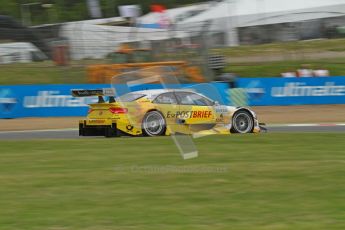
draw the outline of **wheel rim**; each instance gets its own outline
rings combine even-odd
[[[235,116],[234,123],[235,129],[240,133],[247,133],[251,131],[253,124],[253,123],[252,119],[250,115],[246,113],[239,113]]]
[[[164,118],[163,118],[159,112],[150,112],[152,113],[148,113],[144,120],[143,127],[147,134],[151,136],[159,135],[163,131],[165,124]]]

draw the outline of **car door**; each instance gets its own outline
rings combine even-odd
[[[179,105],[179,112],[180,110],[179,118],[183,119],[186,124],[214,124],[216,120],[216,116],[215,111],[213,106],[214,102],[211,100],[197,93],[191,92],[175,92],[176,97]]]
[[[177,102],[177,99],[174,93],[172,92],[166,92],[168,93],[163,93],[157,96],[153,101],[154,104],[157,109],[158,110],[162,113],[166,120],[167,124],[175,124],[176,122],[176,115],[179,109],[179,106]]]

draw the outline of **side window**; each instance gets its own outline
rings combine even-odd
[[[177,95],[179,102],[182,105],[192,105],[205,106],[209,106],[213,105],[213,102],[207,98],[202,96],[198,94],[185,92],[178,92]]]
[[[157,104],[177,104],[177,101],[174,94],[172,93],[164,93],[160,95],[156,97],[156,98],[153,102]]]
[[[194,105],[194,103],[191,97],[190,98],[190,93],[179,92],[177,93],[176,94],[179,101],[179,104],[184,105]]]

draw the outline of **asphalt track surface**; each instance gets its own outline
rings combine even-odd
[[[58,129],[54,130],[38,130],[16,131],[0,131],[0,140],[13,140],[34,139],[67,139],[90,138],[104,138],[102,137],[79,137],[77,129]],[[328,124],[330,125],[324,124],[319,125],[309,124],[292,124],[288,125],[270,125],[266,126],[268,130],[267,132],[271,133],[284,132],[296,132],[300,133],[315,132],[341,132],[345,133],[345,124]]]

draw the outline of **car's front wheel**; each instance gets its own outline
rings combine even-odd
[[[244,110],[239,110],[241,111],[236,112],[233,116],[232,122],[231,133],[250,133],[253,131],[254,127],[254,121],[253,117],[248,111]]]
[[[162,114],[158,111],[150,111],[144,116],[142,126],[143,131],[144,135],[151,136],[159,136],[164,134],[166,129],[166,123],[164,118]]]

